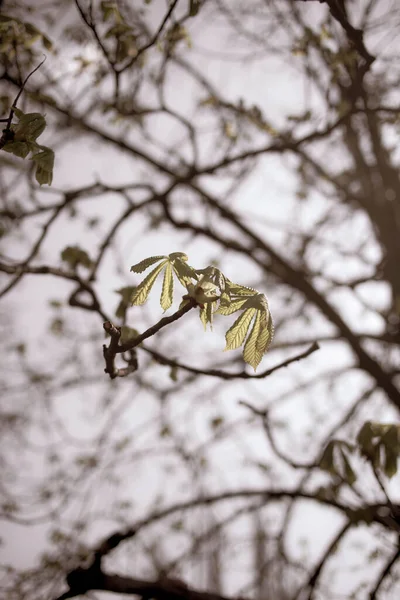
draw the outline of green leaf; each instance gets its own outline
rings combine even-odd
[[[210,328],[212,329],[213,317],[217,304],[217,302],[213,301],[215,302],[209,302],[205,303],[201,308],[200,306],[200,311],[199,315],[202,322],[205,330],[207,329],[207,324],[210,324]]]
[[[386,431],[382,434],[382,441],[386,448],[390,448],[394,452],[398,454],[400,453],[400,426],[395,424],[390,424],[392,425],[387,425],[382,427],[386,427]]]
[[[74,269],[80,264],[88,269],[92,266],[92,262],[87,253],[83,250],[77,246],[67,246],[61,253],[61,259],[66,262]]]
[[[269,312],[262,311],[261,313],[260,332],[256,344],[256,348],[261,354],[265,354],[269,348],[273,339],[274,332],[274,328],[272,318]]]
[[[239,299],[233,300],[228,304],[225,303],[225,300],[223,305],[220,304],[220,305],[217,312],[222,315],[227,316],[243,308],[243,306],[246,302],[248,298],[241,298]]]
[[[159,256],[155,256],[147,258],[132,266],[131,267],[129,271],[134,272],[139,274],[146,270],[148,267],[162,259],[166,259],[166,256],[161,255]]]
[[[188,260],[188,256],[185,253],[181,252],[173,252],[175,253],[170,253],[168,256],[171,261],[172,262],[177,259],[179,259],[185,262],[189,261]]]
[[[126,325],[121,326],[121,333],[120,342],[123,344],[133,339],[139,335],[139,333],[137,330]]]
[[[50,52],[53,50],[53,44],[50,39],[46,36],[42,34],[42,41],[44,48]]]
[[[172,258],[173,254],[170,254],[169,257],[171,261],[174,271],[182,285],[185,286],[189,283],[191,283],[193,279],[197,281],[198,280],[198,276],[194,268],[186,263],[187,258],[179,258],[181,257]],[[182,254],[180,253],[173,253],[176,254]]]
[[[161,306],[164,311],[168,310],[172,304],[173,300],[173,280],[172,267],[170,262],[167,262],[165,269],[161,295],[160,302]]]
[[[231,299],[228,293],[224,291],[222,291],[220,298],[220,306],[226,307],[230,306],[231,302]]]
[[[31,159],[36,163],[36,171],[35,175],[37,182],[41,185],[46,184],[51,185],[53,176],[54,160],[54,154],[53,150],[44,146],[40,146],[41,151],[33,155]]]
[[[14,129],[15,135],[15,139],[21,141],[28,141],[35,142],[36,140],[43,132],[46,126],[45,118],[39,113],[24,113],[19,109],[13,106],[13,110],[19,121]]]
[[[177,382],[178,380],[178,367],[175,365],[171,367],[169,375],[170,379],[174,382]]]
[[[386,448],[386,453],[384,465],[384,471],[385,475],[389,478],[392,478],[395,474],[396,476],[397,470],[398,454],[393,452],[392,452]]]
[[[372,422],[365,422],[359,432],[357,436],[357,442],[359,446],[361,454],[368,459],[372,456],[374,449],[374,445],[372,442],[374,435],[372,428]]]
[[[228,293],[232,296],[252,296],[256,294],[258,294],[257,290],[244,286],[234,283],[226,278],[226,289]]]
[[[117,293],[121,295],[122,298],[118,306],[115,314],[117,318],[124,319],[127,308],[131,306],[131,300],[134,293],[136,289],[136,286],[127,286],[117,290]]]
[[[200,9],[201,5],[201,0],[189,0],[189,16],[192,17],[197,15]]]
[[[107,40],[107,38],[115,37],[117,38],[130,32],[131,32],[131,28],[128,25],[121,22],[111,27],[105,32],[104,36]]]
[[[356,476],[344,451],[341,447],[340,452],[344,467],[344,478],[350,486],[354,484],[356,480]]]
[[[227,332],[225,336],[226,340],[226,344],[225,351],[235,349],[241,346],[245,338],[256,310],[255,308],[251,308],[244,311],[238,318]]]
[[[264,311],[268,311],[268,304],[265,295],[257,292],[247,298],[245,303],[242,308],[256,308],[257,310]]]
[[[332,439],[327,445],[324,451],[319,463],[319,467],[323,470],[328,472],[334,475],[336,474],[336,470],[334,464],[334,457],[333,455],[335,442]]]
[[[20,158],[26,158],[29,153],[31,149],[28,143],[21,141],[9,141],[4,145],[3,149],[7,152],[11,153]]]
[[[247,339],[245,344],[243,353],[243,357],[246,363],[253,367],[254,371],[256,371],[257,367],[261,361],[264,352],[260,352],[257,348],[257,341],[259,337],[260,333],[261,323],[261,314],[259,310],[256,315],[252,329]]]
[[[117,4],[114,0],[112,1],[102,1],[100,6],[103,14],[102,16],[103,20],[103,22],[107,22],[112,16],[118,20],[120,17],[117,5]]]
[[[137,305],[135,306],[143,305],[146,301],[153,286],[157,277],[164,267],[168,259],[163,261],[149,273],[145,279],[138,285],[132,299],[132,305]]]
[[[211,330],[212,329],[213,319],[213,314],[217,305],[217,302],[213,301],[215,302],[210,302],[205,305],[206,314],[207,316],[207,320],[210,325]]]

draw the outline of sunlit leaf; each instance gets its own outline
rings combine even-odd
[[[226,289],[229,294],[233,296],[252,296],[258,293],[255,289],[237,284],[227,279],[226,280]]]
[[[225,351],[235,349],[241,346],[245,338],[255,313],[257,309],[251,308],[244,311],[238,318],[227,332],[225,336],[226,340],[226,344]]]
[[[230,306],[231,302],[231,299],[228,293],[224,291],[221,293],[220,300],[220,306],[226,307]]]
[[[164,311],[168,310],[173,302],[173,280],[172,267],[170,262],[167,262],[165,268],[160,303]]]
[[[187,258],[185,254],[184,256],[185,258],[180,257],[176,257],[172,258],[173,255],[170,255],[169,254],[174,271],[178,278],[181,284],[186,287],[186,285],[192,281],[192,279],[197,280],[198,276],[194,268],[186,263]],[[173,253],[176,254],[181,254],[179,253]]]
[[[244,348],[243,355],[244,361],[248,364],[253,367],[254,371],[256,371],[257,367],[261,361],[263,355],[264,354],[257,349],[257,341],[260,333],[261,321],[261,313],[258,311],[256,315],[252,329],[246,341]]]
[[[260,328],[260,332],[256,344],[256,349],[263,354],[266,353],[270,346],[273,339],[274,333],[274,328],[272,318],[270,312],[262,311],[261,314]]]
[[[144,280],[138,285],[132,299],[132,305],[141,305],[145,303],[154,284],[157,277],[164,267],[167,261],[168,260],[164,260],[148,274]]]
[[[222,315],[227,316],[228,316],[241,309],[245,303],[247,299],[246,298],[243,298],[235,300],[232,301],[228,304],[225,303],[220,305],[217,312]]]
[[[205,305],[207,315],[207,319],[210,325],[211,330],[212,329],[213,319],[213,315],[215,311],[217,304],[217,302],[210,302]]]
[[[215,311],[217,303],[215,302],[208,302],[203,305],[200,310],[200,314],[199,315],[202,322],[205,330],[207,329],[207,324],[209,324],[211,329],[212,329],[213,319],[213,315]]]
[[[162,255],[158,255],[160,256],[155,256],[147,258],[132,266],[131,265],[130,271],[133,272],[140,274],[144,271],[150,266],[162,259],[166,259],[166,256]]]

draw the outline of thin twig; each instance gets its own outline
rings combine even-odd
[[[319,347],[318,343],[314,342],[307,350],[287,360],[271,368],[265,370],[257,374],[250,374],[244,371],[232,372],[233,373],[218,369],[203,369],[190,366],[182,363],[173,359],[168,358],[156,351],[147,347],[143,349],[161,364],[165,364],[194,374],[203,375],[211,377],[216,377],[224,380],[241,379],[262,379],[269,376],[276,371],[308,356],[320,348]]]
[[[118,377],[123,377],[133,371],[129,368],[119,369],[115,366],[115,361],[116,355],[124,352],[131,351],[142,343],[146,339],[156,334],[159,330],[180,318],[196,306],[195,300],[190,299],[185,305],[169,317],[164,317],[157,323],[138,336],[122,344],[118,344],[121,334],[121,330],[115,326],[108,320],[103,325],[104,330],[111,335],[111,340],[109,346],[103,345],[103,354],[106,364],[105,372],[109,374],[111,379]]]

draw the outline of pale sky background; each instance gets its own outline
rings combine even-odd
[[[308,392],[284,399],[294,387],[314,378],[320,373],[351,363],[349,351],[341,344],[324,343],[318,352],[263,381],[224,382],[204,377],[170,403],[170,418],[184,438],[190,430],[194,448],[209,438],[208,419],[222,413],[228,423],[251,416],[237,401],[244,399],[261,407],[273,404],[272,421],[284,421],[288,429],[276,432],[279,446],[295,458],[307,458],[320,439],[316,427],[326,431],[358,394],[370,384],[359,372],[353,370],[333,383],[334,390],[328,399],[326,384],[317,384]],[[193,61],[233,103],[243,96],[246,105],[259,104],[272,126],[281,127],[287,114],[298,114],[311,107],[324,118],[324,107],[305,84],[297,66],[302,57],[291,57],[283,67],[278,59],[239,64],[226,60],[227,48],[231,54],[234,42],[227,40],[225,23],[210,20],[207,9],[188,24],[194,47],[185,51],[185,57]],[[121,229],[117,242],[124,275],[114,273],[115,255],[107,253],[96,288],[111,315],[118,300],[115,289],[138,282],[140,278],[129,273],[130,266],[148,256],[184,250],[189,256],[190,265],[203,269],[213,259],[221,259],[221,268],[228,277],[243,284],[260,286],[260,273],[240,255],[223,256],[206,240],[163,228],[142,235],[146,220],[139,214]],[[279,249],[284,227],[308,229],[319,218],[324,200],[316,194],[299,210],[295,195],[296,183],[289,174],[290,157],[273,155],[262,158],[257,168],[234,196],[233,206],[267,242]],[[29,360],[43,371],[51,371],[63,361],[63,341],[43,335],[49,324],[48,299],[65,299],[70,285],[50,277],[29,277],[16,288],[3,304],[17,307],[10,312],[19,337],[27,342]],[[92,183],[96,179],[111,185],[139,180],[143,166],[111,148],[81,137],[77,142],[73,137],[58,151],[53,183],[54,189],[70,189]],[[270,458],[261,426],[252,424],[205,452],[211,468],[200,480],[206,491],[268,485],[268,481],[252,467],[243,468],[243,456],[263,461]],[[94,346],[98,354],[91,371],[99,381],[79,389],[66,390],[52,398],[63,429],[78,440],[76,453],[91,445],[84,442],[105,424],[92,418],[110,383],[103,376],[101,342]],[[223,361],[224,334],[228,320],[216,324],[213,332],[204,333],[194,310],[177,329],[147,343],[151,348],[165,350],[184,363],[197,366]],[[182,468],[165,478],[168,456],[144,460],[129,471],[129,465],[122,466],[129,475],[123,497],[135,497],[134,520],[147,513],[149,501],[162,490],[165,506],[179,498],[193,496]],[[157,440],[157,427],[153,422],[158,406],[146,390],[135,398],[135,376],[112,383],[115,407],[122,407],[117,431],[138,431],[137,447],[145,448]],[[308,538],[307,561],[318,557],[341,521],[335,513],[305,502],[297,507],[288,538],[288,546],[300,560],[304,553],[300,541]],[[333,588],[343,594],[365,575],[364,568],[349,573],[355,563],[362,565],[377,531],[360,527],[349,537],[358,543],[331,562],[327,571],[339,566]],[[46,534],[43,525],[27,530],[2,522],[2,535],[6,542],[0,553],[18,566],[33,566]],[[80,244],[89,251],[98,243],[100,233],[84,231],[79,218],[70,222],[61,217],[44,246],[38,263],[60,264],[59,253],[67,245]],[[101,214],[101,233],[117,216],[115,196],[111,194],[81,203],[80,214],[88,218]],[[194,89],[177,75],[168,85],[167,101],[183,114],[190,116],[194,105]],[[141,330],[162,317],[158,299],[161,284],[157,285],[147,306],[130,310],[129,323]],[[65,313],[72,336],[89,325],[101,335],[102,327],[98,317],[67,307]],[[49,58],[45,68],[73,73],[76,48],[66,46],[57,59]],[[360,305],[344,293],[331,299],[351,325],[360,315]],[[360,273],[360,263],[338,261],[332,256],[328,272],[338,277]],[[163,118],[154,121],[159,137],[171,142],[181,136],[180,128]],[[394,419],[394,411],[382,409],[378,391],[375,401],[362,414],[364,418]],[[282,486],[296,485],[285,466],[277,461],[271,463],[272,474]],[[377,284],[367,289],[368,299],[381,306],[388,302],[388,290]],[[273,366],[296,351],[273,351],[265,357],[260,369]],[[92,543],[115,529],[115,524],[102,522],[87,537]],[[280,311],[279,299],[265,279],[260,290],[268,296],[272,313]],[[373,313],[363,313],[362,327],[376,333],[383,325]],[[340,228],[343,244],[350,246],[366,226],[361,217],[358,232]],[[168,368],[154,365],[149,373],[162,385],[168,385]],[[102,491],[91,506],[108,507],[107,483],[103,483]],[[19,239],[7,249],[14,256],[23,256],[27,245]],[[293,332],[281,328],[276,330],[276,344],[305,331]],[[133,568],[127,549],[118,551],[118,566]],[[32,456],[31,473],[39,477],[47,467]],[[225,592],[233,593],[243,574],[237,569]],[[158,22],[165,3],[153,0],[154,22]],[[75,95],[81,80],[65,80],[69,95]],[[33,428],[30,435],[39,446],[43,440],[44,430]],[[301,7],[319,20],[321,5]],[[204,162],[212,160],[213,146],[203,146]],[[332,327],[322,322],[315,336],[334,331]],[[392,499],[399,493],[398,480],[391,483]],[[92,44],[84,50],[87,57],[97,56]],[[112,129],[114,135],[124,135],[124,125]],[[42,392],[29,389],[30,403]],[[210,191],[218,193],[215,181],[210,179]],[[214,514],[224,514],[225,507],[217,507]],[[195,575],[187,572],[187,581],[196,581]],[[153,182],[161,191],[165,181]],[[59,432],[50,432],[56,442]],[[370,567],[379,572],[378,562]],[[371,244],[371,257],[377,254]],[[377,487],[371,493],[379,498]],[[233,48],[240,54],[240,43]],[[53,141],[50,130],[46,141]]]

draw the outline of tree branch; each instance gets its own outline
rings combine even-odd
[[[121,334],[121,330],[109,321],[106,321],[103,325],[105,331],[110,334],[111,338],[109,346],[103,345],[103,354],[106,364],[105,372],[109,374],[111,379],[118,377],[123,377],[132,372],[132,369],[119,369],[115,367],[115,361],[116,355],[124,352],[131,351],[142,343],[146,339],[156,334],[159,330],[177,320],[196,306],[195,300],[190,299],[185,305],[169,317],[164,317],[157,323],[138,336],[122,344],[118,344]]]

